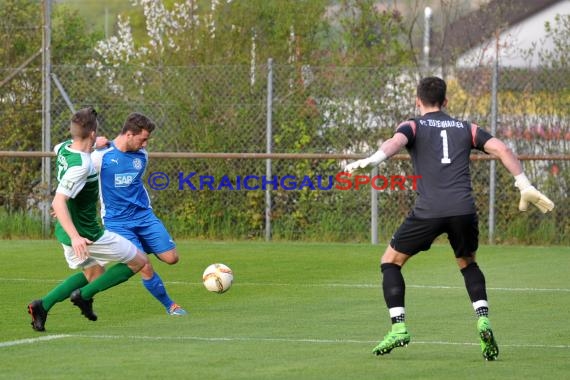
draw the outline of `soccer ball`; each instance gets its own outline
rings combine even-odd
[[[231,269],[226,265],[221,263],[216,263],[208,266],[203,273],[203,283],[206,289],[209,291],[217,293],[223,293],[229,290],[232,285],[233,281],[233,273]]]

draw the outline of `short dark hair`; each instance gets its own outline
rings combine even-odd
[[[72,137],[77,137],[83,139],[88,137],[90,133],[97,130],[98,125],[97,116],[97,112],[93,107],[89,106],[81,109],[74,113],[71,119],[70,130]]]
[[[446,97],[446,82],[442,79],[438,77],[426,77],[421,79],[417,87],[417,96],[425,106],[437,106],[442,107]]]
[[[131,132],[136,135],[140,134],[144,130],[149,131],[149,135],[156,127],[155,123],[149,118],[141,113],[133,112],[127,118],[122,128],[121,133],[122,134],[129,132]]]

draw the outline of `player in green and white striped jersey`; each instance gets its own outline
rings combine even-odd
[[[90,153],[95,142],[98,124],[96,111],[89,107],[77,111],[71,119],[70,130],[72,139],[59,144],[55,148],[57,155],[57,172],[58,186],[52,204],[56,218],[55,235],[63,247],[65,257],[70,268],[83,270],[70,276],[40,299],[35,300],[28,305],[28,311],[32,318],[32,328],[37,331],[44,331],[48,312],[55,304],[69,298],[81,311],[84,316],[90,320],[95,321],[97,317],[92,308],[93,296],[99,292],[122,283],[139,271],[149,262],[146,255],[137,249],[131,242],[119,235],[103,229],[98,218],[97,207],[99,187],[97,173],[92,165]],[[110,262],[118,262],[107,270],[103,267]]]

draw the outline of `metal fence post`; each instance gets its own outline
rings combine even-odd
[[[496,186],[496,160],[490,160],[489,187],[489,209],[488,232],[488,244],[494,244],[495,240],[494,238],[495,232],[495,218]],[[496,56],[494,62],[492,76],[491,110],[491,133],[493,136],[496,134],[497,126],[498,98],[498,73],[499,69],[498,60],[498,47],[497,45]]]
[[[429,6],[424,8],[424,26],[423,47],[423,51],[424,65],[425,75],[429,75],[430,69],[430,50],[431,28],[431,19],[433,14],[432,10]]]
[[[42,53],[42,148],[43,152],[51,150],[51,83],[50,79],[51,65],[51,0],[43,0],[43,18]],[[49,211],[49,201],[51,193],[51,157],[42,157],[42,182],[45,187],[43,203],[41,207],[42,217],[42,227],[44,239],[49,237],[51,217]]]
[[[267,103],[266,126],[266,153],[272,153],[272,113],[273,75],[272,58],[268,58],[267,90]],[[271,241],[271,193],[270,186],[266,186],[265,195],[265,241]],[[269,157],[266,161],[266,178],[269,179],[272,175],[272,163]]]
[[[371,185],[371,244],[375,245],[378,244],[378,191]],[[378,175],[378,168],[376,165],[372,170],[371,175],[371,179]]]

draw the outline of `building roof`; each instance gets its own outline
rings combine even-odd
[[[493,38],[497,33],[505,30],[557,3],[562,0],[493,0],[476,10],[456,20],[445,28],[439,41],[434,41],[432,48],[433,58],[445,65],[453,63],[460,55],[481,44]]]

